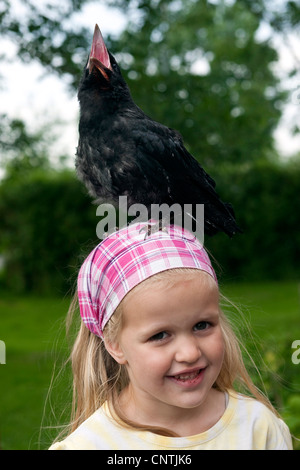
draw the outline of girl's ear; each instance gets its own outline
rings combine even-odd
[[[105,346],[106,349],[113,358],[120,364],[125,364],[128,362],[127,361],[123,352],[119,344],[120,343],[112,343],[108,341],[104,340]]]

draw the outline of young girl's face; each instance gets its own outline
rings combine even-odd
[[[221,370],[224,353],[224,346],[219,314],[219,294],[217,285],[209,275],[200,271],[186,278],[177,273],[171,283],[150,284],[130,293],[124,300],[123,311],[123,326],[117,345],[114,345],[114,357],[119,363],[126,364],[130,382],[125,406],[129,407],[133,404],[145,413],[165,415],[183,409],[199,409],[207,404],[214,384]]]

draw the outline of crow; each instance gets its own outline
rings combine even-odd
[[[135,104],[116,60],[106,47],[100,29],[96,23],[91,50],[78,87],[78,99],[80,108],[79,127],[79,139],[76,154],[75,166],[78,177],[85,185],[89,193],[95,199],[95,203],[108,203],[117,204],[120,196],[127,196],[128,205],[143,204],[151,215],[151,204],[168,205],[179,204],[181,208],[204,204],[204,233],[209,235],[224,232],[231,237],[240,230],[236,222],[231,204],[222,202],[215,190],[215,183],[198,162],[185,148],[182,137],[178,132],[159,123],[150,118]],[[189,215],[195,219],[195,212],[193,208]]]

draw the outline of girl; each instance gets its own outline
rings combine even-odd
[[[255,387],[245,369],[236,337],[219,306],[219,290],[216,276],[206,252],[201,244],[190,232],[175,226],[169,226],[146,237],[140,224],[135,224],[111,234],[91,252],[81,267],[78,278],[78,296],[82,325],[73,349],[74,398],[73,417],[69,434],[66,438],[53,444],[51,450],[77,449],[149,449],[154,450],[241,449],[292,449],[291,438],[287,426],[279,417],[271,405]],[[235,392],[234,385],[238,380],[254,398]]]

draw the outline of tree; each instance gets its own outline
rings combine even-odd
[[[215,169],[229,163],[239,165],[275,156],[273,132],[280,118],[284,94],[280,91],[279,81],[270,67],[277,59],[277,53],[268,41],[257,41],[256,35],[262,17],[251,9],[249,2],[215,2],[186,0],[171,2],[165,0],[137,1],[141,18],[130,25],[117,41],[111,41],[112,51],[121,51],[117,55],[138,104],[151,116],[180,131],[193,154],[209,169]],[[128,7],[128,2],[118,2],[123,8]]]
[[[299,22],[299,8],[294,1],[282,2],[281,11],[269,0],[109,0],[106,5],[118,7],[126,13],[135,11],[134,18],[119,38],[106,37],[106,41],[112,51],[119,59],[136,101],[152,117],[181,131],[188,147],[208,170],[216,170],[228,163],[238,164],[251,162],[265,158],[274,158],[273,132],[279,121],[286,96],[281,90],[279,80],[271,69],[277,58],[277,53],[269,40],[259,41],[256,36],[262,21],[269,23],[274,30],[286,37],[288,31],[297,29]],[[11,39],[17,47],[17,55],[24,61],[38,60],[46,69],[66,79],[74,93],[90,47],[92,31],[74,26],[72,20],[73,14],[79,12],[91,0],[67,0],[61,3],[56,0],[36,3],[32,0],[18,0],[26,14],[18,15],[8,0],[0,0],[0,31],[2,36]]]
[[[8,0],[0,0],[0,32],[1,36],[11,40],[16,47],[16,53],[23,62],[38,61],[44,66],[46,70],[67,78],[73,91],[77,86],[78,75],[82,70],[90,44],[89,43],[91,32],[84,28],[74,28],[71,19],[73,14],[79,11],[88,0],[66,0],[62,2],[55,0],[36,2],[32,0],[19,0],[13,4]],[[22,14],[18,13],[18,7]],[[2,56],[3,61],[6,56]]]

